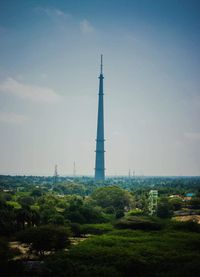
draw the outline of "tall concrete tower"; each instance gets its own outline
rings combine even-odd
[[[103,97],[104,93],[103,92],[103,78],[104,80],[103,73],[103,55],[101,55],[101,64],[100,68],[99,85],[99,90],[98,109],[97,128],[96,148],[96,152],[95,171],[95,180],[98,181],[104,181],[105,177],[104,157],[104,116]]]

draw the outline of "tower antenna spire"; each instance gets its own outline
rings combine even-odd
[[[104,151],[105,153],[104,146],[104,110],[103,97],[104,93],[103,88],[103,78],[104,80],[103,73],[103,55],[101,55],[101,62],[100,71],[99,82],[98,107],[97,126],[96,146],[96,150],[95,167],[95,181],[104,181],[105,179],[105,169],[104,164],[105,166],[104,157]]]
[[[100,74],[103,74],[103,55],[101,53],[101,61]]]

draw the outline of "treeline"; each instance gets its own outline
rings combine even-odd
[[[118,217],[123,214],[125,210],[127,211],[134,207],[135,204],[133,195],[129,192],[115,186],[110,186],[108,187],[100,188],[93,192],[90,197],[84,197],[76,195],[64,195],[66,196],[57,195],[52,192],[45,192],[45,190],[38,188],[25,192],[9,192],[2,191],[0,194],[0,235],[10,235],[21,230],[34,226],[50,224],[65,225],[70,225],[70,223],[77,223],[81,224],[90,223],[101,223],[110,221],[111,217]]]
[[[10,176],[0,175],[0,190],[23,191],[31,190],[38,186],[45,191],[54,190],[57,194],[70,195],[75,195],[87,196],[91,194],[95,190],[100,187],[115,185],[121,188],[128,190],[137,194],[141,194],[141,192],[148,191],[150,189],[154,189],[159,190],[159,194],[165,196],[172,194],[178,194],[183,195],[190,192],[198,193],[200,190],[200,177],[133,177],[130,178],[126,177],[118,177],[108,178],[103,182],[96,183],[93,178],[89,177],[58,177],[55,184],[55,177],[29,176]]]

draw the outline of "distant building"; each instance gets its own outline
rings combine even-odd
[[[186,201],[190,201],[192,198],[193,197],[195,196],[195,193],[186,193],[184,199]]]
[[[58,167],[56,164],[55,167],[53,179],[53,184],[56,185],[57,184],[58,176]]]
[[[195,193],[188,193],[184,196],[189,197],[194,197],[195,195]]]

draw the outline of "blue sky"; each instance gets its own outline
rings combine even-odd
[[[136,174],[155,175],[200,175],[200,94],[199,90],[200,84],[200,29],[200,2],[193,0],[126,0],[44,1],[0,0],[0,123],[1,141],[0,174],[27,174],[48,175],[53,173],[54,165],[58,164],[59,174],[72,174],[75,160],[78,174],[93,174],[96,127],[100,54],[104,54],[106,163],[107,175],[127,175],[129,170],[135,170]]]

